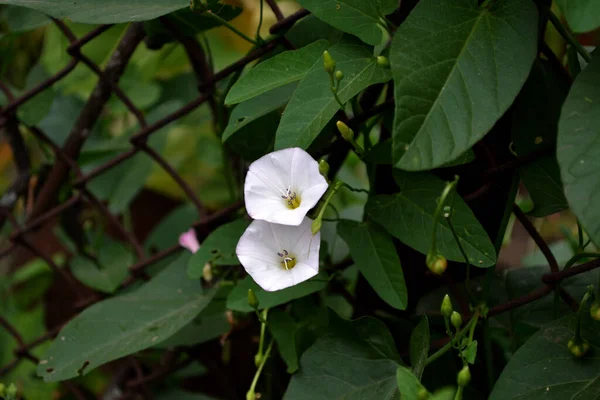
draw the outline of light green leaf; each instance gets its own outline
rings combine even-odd
[[[238,265],[239,261],[235,253],[235,249],[240,238],[249,224],[249,222],[243,219],[239,219],[221,226],[212,232],[201,244],[200,248],[190,259],[187,268],[187,274],[192,279],[198,279],[202,276],[203,268],[206,263],[213,263],[216,265]]]
[[[600,3],[596,0],[556,0],[557,4],[563,13],[567,21],[570,28],[575,32],[579,33],[588,32],[600,27]]]
[[[411,370],[403,366],[398,366],[396,376],[397,384],[402,400],[419,400],[419,395],[418,397],[419,392],[423,386],[421,384],[419,380],[411,371]]]
[[[230,294],[227,300],[227,308],[234,311],[249,312],[253,311],[248,302],[248,289],[252,289],[256,295],[259,301],[259,309],[271,308],[308,295],[321,290],[325,288],[328,282],[328,277],[326,273],[322,272],[312,278],[299,284],[279,291],[271,292],[265,291],[256,284],[249,276],[238,282]]]
[[[306,399],[317,400],[344,399],[381,399],[396,400],[400,398],[396,382],[396,372],[399,360],[393,339],[383,322],[371,317],[366,317],[351,321],[342,320],[331,311],[328,331],[320,335],[315,342],[301,357],[300,371],[293,376],[284,396],[284,400],[302,400]]]
[[[228,93],[224,104],[235,104],[247,100],[281,86],[301,80],[305,75],[322,55],[323,51],[327,50],[330,46],[329,42],[325,40],[320,40],[296,50],[291,50],[283,52],[255,66],[239,80],[235,83]]]
[[[584,312],[582,316],[582,337],[590,342],[591,347],[587,355],[582,358],[578,358],[572,355],[567,346],[569,340],[574,337],[574,326],[576,318],[573,314],[551,323],[526,342],[511,358],[507,366],[503,371],[491,393],[490,400],[562,400],[566,399],[575,400],[597,399],[600,395],[600,359],[597,354],[600,349],[600,324],[590,319],[589,312]]]
[[[519,168],[519,174],[534,204],[534,208],[529,214],[537,217],[541,217],[564,210],[568,207],[555,154],[556,141],[560,111],[569,87],[569,83],[564,72],[558,71],[548,62],[536,61],[528,79],[516,100],[513,109],[513,121],[511,133],[513,140],[514,149],[520,157],[547,148],[550,154]]]
[[[340,108],[330,89],[330,79],[323,67],[323,61],[321,56],[300,82],[284,112],[276,135],[275,150],[291,147],[300,147],[305,149],[309,146]],[[391,76],[389,69],[378,66],[370,48],[348,38],[344,38],[340,42],[329,49],[329,53],[336,61],[337,65],[336,69],[343,71],[344,77],[340,85],[338,93],[340,100],[345,103],[361,91],[372,84],[385,82],[389,80]]]
[[[132,292],[96,303],[71,320],[60,332],[38,365],[37,372],[47,382],[66,380],[88,372],[100,365],[150,347],[168,338],[196,317],[212,299],[216,290],[212,289],[204,293],[199,283],[188,278],[185,273],[185,267],[190,255],[185,253],[149,282]]]
[[[391,237],[382,229],[371,222],[360,223],[348,220],[341,220],[337,226],[338,235],[348,244],[353,259],[360,271],[381,298],[394,308],[405,310],[407,305],[407,290],[399,258]]]
[[[429,350],[430,344],[430,340],[429,323],[427,317],[424,315],[419,323],[412,333],[410,338],[409,347],[409,353],[412,369],[412,373],[420,380],[422,376]]]
[[[600,132],[600,51],[596,50],[590,64],[579,74],[572,87],[562,109],[559,124],[559,130],[557,142],[557,157],[560,168],[566,196],[573,212],[580,220],[590,237],[596,245],[600,245],[600,207],[596,207],[600,200]]]
[[[103,236],[100,245],[95,249],[96,260],[81,254],[76,255],[70,262],[71,271],[78,280],[87,286],[105,293],[114,293],[124,279],[128,274],[128,267],[133,264],[134,257],[131,251],[119,242],[114,240],[107,236]]]
[[[393,130],[393,157],[396,167],[407,170],[426,170],[440,166],[458,157],[486,134],[512,103],[526,79],[537,51],[537,8],[530,0],[502,0],[487,2],[480,8],[474,0],[441,1],[435,0],[424,0],[419,2],[394,35],[390,56],[395,85],[396,111]]]
[[[68,18],[75,22],[79,22],[95,24],[108,24],[147,20],[155,18],[185,7],[189,7],[189,0],[131,0],[126,2],[119,0],[81,0],[77,1],[67,0],[38,0],[34,1],[12,0],[0,0],[0,4],[9,4],[22,6],[34,9],[59,19]]]
[[[367,44],[374,45],[381,43],[382,39],[382,33],[386,26],[383,18],[388,14],[391,14],[398,6],[397,0],[298,0],[302,6],[310,11],[321,20],[347,33],[355,35]]]
[[[445,186],[443,181],[428,173],[410,173],[394,170],[394,178],[401,188],[401,192],[395,195],[380,195],[370,198],[366,206],[366,211],[373,220],[385,227],[388,232],[403,242],[421,253],[426,254],[430,249],[433,225],[433,218],[437,205],[437,201]],[[452,206],[452,215],[451,220],[470,263],[478,267],[489,267],[496,264],[496,254],[495,249],[487,234],[468,206],[456,193],[446,204]],[[450,261],[465,262],[445,218],[441,215],[437,227],[437,243],[438,251]]]

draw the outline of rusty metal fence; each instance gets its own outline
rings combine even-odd
[[[6,84],[0,83],[0,88],[9,102],[0,111],[0,128],[9,139],[18,173],[17,177],[0,205],[0,228],[7,222],[13,225],[9,246],[0,250],[0,259],[21,247],[45,261],[57,276],[64,280],[77,299],[76,308],[81,310],[101,299],[99,295],[85,296],[78,290],[79,285],[67,271],[61,268],[28,238],[29,234],[41,228],[69,208],[84,203],[96,208],[133,249],[137,257],[135,264],[129,266],[129,276],[121,285],[122,289],[139,280],[147,280],[146,268],[180,250],[177,244],[151,256],[146,254],[135,236],[86,186],[88,182],[140,152],[147,154],[176,182],[197,209],[199,220],[193,224],[201,241],[215,227],[222,223],[243,204],[238,202],[210,215],[192,189],[169,163],[147,144],[148,138],[159,129],[183,117],[205,103],[216,113],[215,84],[241,70],[248,64],[272,51],[279,45],[292,48],[283,35],[295,22],[308,15],[308,11],[301,9],[285,19],[274,0],[265,0],[279,20],[270,29],[271,39],[253,48],[247,55],[220,71],[213,73],[202,48],[195,38],[181,35],[167,19],[161,18],[163,24],[183,46],[198,81],[198,96],[178,110],[151,124],[147,123],[143,113],[119,87],[119,79],[137,46],[143,41],[145,35],[142,23],[131,23],[103,69],[81,52],[82,47],[109,29],[112,25],[101,25],[79,38],[61,20],[51,19],[70,42],[67,51],[72,59],[56,74],[16,98]],[[79,115],[63,146],[58,146],[39,127],[29,126],[18,120],[16,112],[18,108],[72,72],[79,63],[83,63],[97,75],[99,80]],[[141,129],[130,138],[132,148],[84,175],[75,161],[107,102],[113,93],[135,117]],[[19,224],[12,212],[18,198],[27,193],[30,177],[30,163],[28,153],[19,129],[20,124],[25,126],[32,135],[51,148],[55,156],[55,162],[36,197],[25,224]],[[600,262],[596,260],[562,271],[547,245],[526,217],[517,207],[514,213],[543,252],[550,266],[550,273],[543,276],[543,285],[529,294],[492,308],[489,315],[502,313],[536,300],[552,292],[558,283],[567,278],[600,267]],[[171,350],[165,352],[163,359],[152,371],[144,371],[138,361],[130,357],[135,376],[122,384],[124,391],[123,399],[136,397],[153,398],[146,384],[162,379],[170,373],[187,365],[191,360],[180,362]],[[19,363],[40,361],[30,352],[37,346],[55,337],[62,327],[58,326],[27,344],[16,328],[0,315],[0,325],[14,338],[18,345],[11,363],[0,367],[0,377],[12,371]],[[481,189],[486,189],[493,177],[539,158],[543,153],[518,158],[501,166],[491,165],[484,175],[488,178]],[[75,195],[58,204],[58,190],[68,181],[75,189]],[[390,100],[354,118],[355,122],[363,121],[392,105]],[[67,381],[62,384],[78,399],[87,399],[83,390],[74,383]],[[574,308],[578,303],[563,291],[562,298]]]

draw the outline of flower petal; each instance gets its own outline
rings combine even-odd
[[[179,235],[179,244],[183,247],[190,251],[190,252],[195,253],[199,250],[200,246],[197,239],[196,234],[193,228]]]

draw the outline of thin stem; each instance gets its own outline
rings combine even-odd
[[[449,342],[433,354],[426,359],[425,366],[430,364],[439,358],[447,352],[453,348],[453,340],[450,340]],[[472,325],[476,324],[479,317],[479,312],[476,312],[467,324],[458,332],[456,336],[464,335],[468,331],[470,330]]]
[[[272,338],[264,356],[261,361],[260,365],[259,365],[250,387],[248,393],[254,393],[259,378],[268,358],[269,357],[274,343],[275,342]]]
[[[578,246],[579,250],[583,250],[584,248],[584,244],[583,229],[580,223],[579,219],[577,219],[578,238]]]
[[[260,12],[259,21],[256,33],[256,40],[258,43],[262,43],[263,41],[262,36],[261,38],[260,31],[262,26],[263,20],[263,4],[264,0],[260,0]]]
[[[458,176],[456,176],[454,181],[447,183],[439,199],[434,215],[432,231],[432,235],[430,248],[428,253],[428,257],[433,257],[437,255],[437,226],[439,218],[438,218],[448,197],[452,190],[457,185],[458,181]]]
[[[256,41],[252,39],[232,25],[227,21],[219,16],[215,14],[210,11],[208,11],[203,14],[207,16],[208,16],[223,25],[242,38],[247,41],[254,45],[258,45],[257,41]]]
[[[344,182],[343,184],[342,182],[342,186],[350,190],[351,191],[356,192],[360,192],[368,194],[370,193],[369,191],[365,189],[355,188]]]
[[[592,58],[590,54],[577,40],[573,35],[569,29],[563,25],[557,16],[549,9],[544,9],[544,12],[548,18],[552,23],[557,30],[570,45],[574,47],[577,51],[584,59],[588,64]]]

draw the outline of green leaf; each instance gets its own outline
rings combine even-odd
[[[294,24],[285,36],[295,48],[301,48],[321,39],[327,40],[331,44],[335,44],[345,35],[340,31],[328,24],[315,17],[312,13]]]
[[[11,0],[0,0],[0,4],[9,4],[22,6],[34,9],[59,19],[67,18],[75,22],[79,22],[95,24],[108,24],[147,20],[155,18],[185,7],[189,7],[189,0],[132,0],[125,2],[118,0],[39,0],[35,1]]]
[[[78,280],[89,287],[105,293],[114,293],[118,288],[121,283],[128,274],[128,267],[133,264],[134,257],[130,250],[119,242],[114,240],[107,236],[103,236],[102,241],[95,250],[97,261],[82,254],[77,255],[70,261],[71,271]]]
[[[206,263],[213,263],[216,265],[238,265],[239,261],[235,253],[235,249],[240,238],[250,223],[242,218],[229,223],[221,226],[215,230],[204,240],[199,249],[190,259],[187,268],[187,274],[192,279],[198,279],[202,277],[203,268]]]
[[[190,223],[198,218],[198,211],[193,204],[189,203],[176,208],[172,211],[159,222],[152,230],[146,239],[144,245],[146,251],[153,249],[160,251],[165,249],[178,243],[178,235],[187,231],[190,227]]]
[[[29,125],[35,125],[43,119],[50,111],[54,98],[54,89],[51,87],[38,94],[18,108],[17,115],[19,119]],[[25,87],[25,91],[29,90],[46,80],[50,76],[40,63],[33,67],[27,76]]]
[[[466,359],[469,364],[474,364],[475,362],[477,352],[478,344],[476,340],[474,340],[465,349],[461,351],[462,356]]]
[[[353,259],[360,271],[381,298],[394,308],[405,310],[407,305],[407,290],[400,262],[392,238],[382,229],[371,222],[360,223],[348,220],[341,220],[337,226],[338,235],[348,244]]]
[[[430,250],[434,215],[438,199],[445,187],[445,182],[428,173],[409,173],[394,169],[394,178],[401,188],[401,192],[394,195],[383,195],[373,196],[367,203],[365,210],[372,219],[383,226],[391,234],[407,245],[420,252],[426,254]],[[454,194],[446,204],[452,207],[451,220],[461,244],[471,264],[480,267],[489,267],[496,264],[496,251],[487,234],[468,206],[461,197]],[[437,225],[437,250],[449,260],[460,262],[464,262],[464,258],[444,217],[440,215],[440,219]]]
[[[238,282],[230,294],[227,300],[227,308],[234,311],[247,312],[253,311],[248,302],[248,290],[252,289],[256,295],[259,301],[259,309],[271,308],[308,295],[321,290],[325,288],[328,282],[328,277],[326,273],[322,272],[312,278],[299,284],[279,291],[271,292],[265,291],[256,284],[249,276]]]
[[[309,146],[340,108],[330,89],[330,79],[323,67],[323,61],[321,56],[306,74],[299,84],[284,112],[276,135],[275,150],[291,147],[300,147],[305,149]],[[338,70],[343,71],[344,77],[340,84],[338,93],[340,100],[344,103],[348,101],[361,91],[372,84],[385,82],[389,80],[391,76],[389,69],[377,66],[376,61],[371,49],[349,38],[345,38],[329,49],[329,53],[336,61]]]
[[[503,371],[491,393],[490,400],[509,400],[513,399],[542,400],[560,400],[567,399],[578,400],[597,399],[600,394],[600,358],[596,355],[600,349],[600,324],[590,319],[589,312],[584,312],[582,316],[582,337],[590,342],[591,347],[587,355],[582,358],[578,358],[572,355],[567,346],[568,341],[574,337],[574,325],[577,317],[573,314],[553,322],[536,334],[521,347],[511,358],[507,366]]]
[[[239,80],[235,83],[228,93],[224,104],[235,104],[247,100],[276,88],[301,80],[322,55],[323,51],[327,50],[331,45],[325,40],[320,40],[296,50],[291,50],[283,52],[255,66]]]
[[[397,385],[400,393],[402,400],[418,400],[419,398],[418,394],[422,387],[423,387],[418,378],[411,371],[411,370],[403,366],[398,366],[396,374]]]
[[[382,322],[372,317],[366,317],[351,321],[343,320],[330,311],[330,320],[328,328],[302,356],[300,372],[293,375],[283,400],[302,400],[306,399],[317,400],[342,399],[400,399],[395,377],[399,359],[392,336]]]
[[[51,21],[45,14],[24,7],[16,6],[7,6],[1,11],[0,20],[3,24],[3,27],[6,33],[13,33],[29,31],[47,24]],[[2,33],[0,37],[4,34]]]
[[[396,167],[407,170],[425,170],[437,167],[457,158],[487,133],[512,103],[526,79],[537,52],[537,10],[533,2],[526,0],[501,0],[489,2],[480,7],[472,0],[439,1],[435,0],[424,0],[419,2],[394,35],[390,52],[390,60],[395,83],[396,111],[393,130],[393,157]]]
[[[287,372],[291,374],[298,370],[298,355],[295,335],[299,327],[290,314],[278,309],[273,309],[269,311],[268,318],[268,322],[267,326],[276,342],[280,354],[287,366]]]
[[[155,163],[149,156],[143,153],[138,153],[118,167],[120,172],[120,178],[117,182],[113,182],[112,191],[109,200],[109,208],[113,213],[118,214],[123,213],[137,194],[143,187],[152,170]],[[180,108],[184,104],[178,100],[172,100],[159,105],[149,113],[147,119],[148,123],[152,123]],[[148,142],[149,146],[160,153],[165,146],[167,139],[169,128],[165,127],[156,132],[149,138]]]
[[[382,40],[382,31],[386,29],[383,19],[387,14],[391,14],[398,6],[397,0],[298,0],[302,6],[310,11],[317,17],[327,23],[347,33],[355,35],[367,44],[374,45],[380,44]]]
[[[597,139],[600,135],[600,52],[596,49],[592,61],[578,76],[572,86],[561,112],[557,144],[557,157],[565,190],[565,194],[572,210],[578,218],[595,244],[600,246],[600,208],[596,206],[600,200],[600,143]]]
[[[47,382],[66,380],[88,372],[100,365],[150,347],[168,338],[196,317],[211,300],[217,290],[213,289],[203,292],[198,282],[189,279],[185,273],[184,268],[190,256],[185,253],[149,282],[132,292],[96,303],[71,320],[60,332],[38,365],[37,372]]]
[[[560,111],[569,87],[569,83],[562,71],[558,71],[546,62],[536,61],[528,79],[514,104],[513,111],[513,123],[511,132],[515,151],[521,156],[545,149],[552,153],[519,168],[519,174],[534,204],[534,208],[529,214],[538,218],[561,211],[568,207],[555,154],[556,141]]]
[[[557,4],[563,13],[567,21],[570,28],[575,32],[581,33],[584,32],[588,32],[600,27],[600,3],[596,0],[556,0]]]
[[[413,331],[410,338],[409,347],[409,354],[412,367],[412,372],[420,381],[425,367],[425,362],[429,353],[430,341],[429,323],[427,317],[423,316],[417,326]]]
[[[62,146],[67,138],[85,103],[79,98],[75,96],[64,96],[57,94],[54,98],[49,113],[40,121],[39,126],[53,141],[57,146]]]

